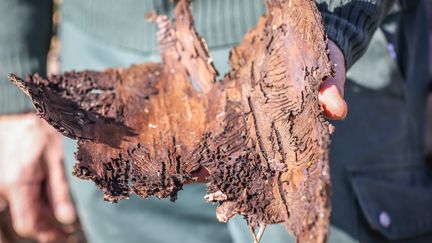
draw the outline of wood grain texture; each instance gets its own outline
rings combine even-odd
[[[23,80],[13,74],[9,78],[32,98],[38,114],[66,136],[78,140],[77,162],[73,173],[80,178],[93,180],[103,191],[107,201],[115,202],[134,193],[144,198],[153,196],[175,200],[183,185],[196,180],[194,173],[204,168],[209,171],[207,201],[218,203],[217,218],[224,223],[236,214],[243,215],[252,229],[268,224],[284,223],[299,242],[325,242],[328,230],[330,209],[330,182],[328,153],[330,126],[323,117],[318,97],[320,82],[333,73],[328,55],[327,42],[319,13],[313,0],[266,0],[267,11],[254,28],[246,34],[242,43],[232,50],[230,58],[231,69],[222,80],[216,82],[217,72],[213,66],[205,43],[195,31],[188,0],[179,0],[175,10],[175,21],[153,13],[148,17],[159,26],[158,41],[163,62],[134,65],[126,69],[109,69],[103,72],[68,72],[45,80],[36,75]]]

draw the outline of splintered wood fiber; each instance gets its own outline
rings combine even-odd
[[[290,233],[294,234],[299,242],[324,242],[328,231],[330,207],[329,203],[330,185],[328,152],[330,126],[323,117],[318,97],[320,82],[333,74],[328,55],[327,42],[320,15],[313,0],[266,0],[267,11],[254,28],[249,31],[239,45],[232,49],[230,59],[231,70],[220,80],[216,80],[217,72],[213,66],[205,43],[195,30],[188,0],[181,0],[176,3],[175,20],[153,13],[148,17],[159,26],[158,39],[162,63],[145,63],[125,68],[112,68],[102,72],[89,71],[64,73],[44,79],[37,75],[30,75],[24,80],[12,74],[9,78],[31,98],[39,115],[66,136],[78,140],[77,162],[73,174],[82,179],[92,180],[104,193],[106,200],[113,202],[129,197],[132,192],[144,198],[153,196],[175,200],[183,185],[196,181],[195,172],[207,170],[208,189],[205,200],[218,203],[217,218],[224,223],[237,214],[243,215],[252,229],[269,224],[284,223]]]

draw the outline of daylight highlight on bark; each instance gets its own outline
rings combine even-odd
[[[127,69],[114,68],[101,72],[87,71],[66,73],[50,76],[47,80],[32,74],[24,80],[14,75],[8,77],[32,99],[38,114],[64,135],[78,141],[77,162],[73,174],[82,179],[92,180],[104,192],[105,200],[113,202],[129,197],[132,192],[144,198],[152,196],[174,200],[184,185],[196,180],[194,173],[203,169],[209,171],[206,201],[218,203],[217,218],[224,223],[237,214],[244,216],[253,231],[268,224],[284,223],[288,231],[297,237],[298,242],[325,242],[329,226],[330,204],[330,181],[328,151],[330,140],[330,124],[324,119],[318,97],[318,92],[321,81],[332,75],[332,67],[328,56],[327,41],[319,13],[313,0],[266,0],[267,11],[254,28],[246,34],[241,44],[232,49],[230,59],[231,69],[222,80],[216,81],[217,72],[212,64],[206,44],[195,30],[188,0],[181,0],[176,2],[175,21],[155,13],[149,14],[148,18],[156,23],[159,29],[157,36],[163,62],[134,65]]]

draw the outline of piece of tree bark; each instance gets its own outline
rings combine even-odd
[[[9,78],[32,98],[38,114],[66,136],[78,140],[77,162],[73,173],[80,178],[93,180],[104,192],[106,200],[114,202],[127,197],[133,192],[144,198],[151,196],[175,199],[184,184],[196,180],[194,173],[204,168],[209,172],[207,202],[218,202],[217,217],[223,223],[236,214],[243,215],[252,229],[268,224],[285,223],[289,231],[296,236],[299,242],[324,242],[328,231],[330,206],[330,182],[328,153],[330,126],[323,117],[318,97],[320,82],[333,73],[328,55],[327,42],[319,13],[313,0],[266,0],[267,11],[254,28],[246,34],[242,43],[231,51],[230,63],[232,68],[219,83],[215,81],[217,73],[213,66],[206,46],[195,30],[188,0],[179,0],[175,9],[175,21],[153,13],[148,16],[159,26],[158,39],[163,63],[149,63],[134,65],[127,69],[109,69],[103,72],[71,72],[51,76],[47,81],[36,75],[23,80],[14,75]]]

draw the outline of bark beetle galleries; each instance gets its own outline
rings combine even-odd
[[[329,202],[330,188],[328,151],[330,125],[324,120],[318,98],[318,90],[321,81],[332,74],[332,68],[328,55],[327,42],[320,15],[313,0],[266,0],[267,11],[254,28],[246,34],[241,44],[232,49],[230,59],[231,69],[222,80],[216,82],[217,73],[213,66],[205,43],[195,31],[188,0],[179,0],[175,9],[175,21],[153,13],[148,17],[160,27],[157,36],[163,62],[134,65],[126,69],[109,69],[103,72],[86,71],[80,72],[69,72],[44,79],[36,75],[21,79],[14,75],[9,78],[32,99],[38,114],[66,136],[78,140],[77,162],[73,173],[80,178],[92,180],[104,192],[106,200],[115,202],[135,193],[144,198],[151,196],[175,199],[184,184],[195,180],[193,173],[204,167],[209,171],[207,201],[218,203],[217,218],[225,222],[237,213],[243,215],[251,228],[269,224],[284,223],[300,242],[325,242],[328,229],[330,206]]]

